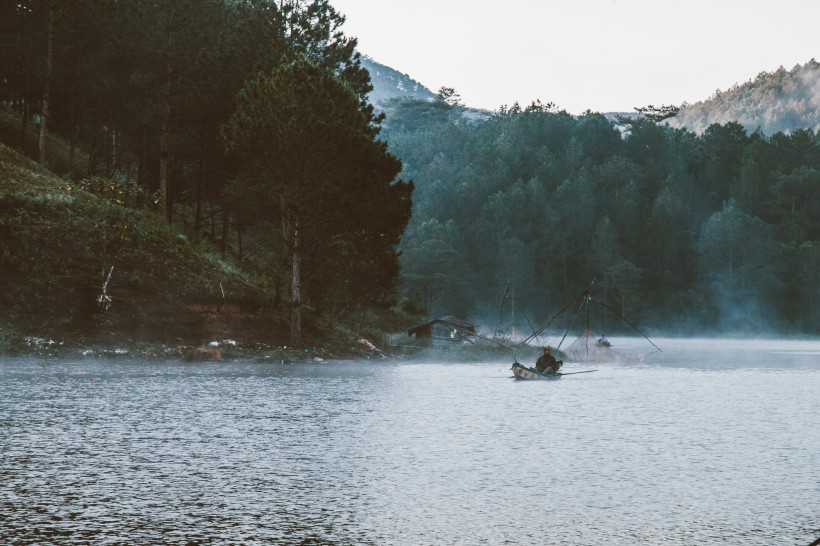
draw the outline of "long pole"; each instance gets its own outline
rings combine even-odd
[[[633,324],[630,322],[611,307],[604,303],[590,296],[589,297],[590,299],[601,305],[607,309],[611,311],[622,320],[632,327],[634,330],[640,334],[651,344],[660,352],[664,352],[642,332]]]
[[[569,302],[550,319],[545,326],[541,328],[524,340],[524,344],[528,342],[539,335],[559,316],[582,297],[589,292],[584,291],[578,296],[574,298]]]
[[[511,341],[515,341],[516,334],[515,329],[516,322],[515,321],[515,273],[513,272],[512,292],[511,321],[512,319],[511,337]]]

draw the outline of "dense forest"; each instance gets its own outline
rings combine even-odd
[[[302,308],[331,321],[371,307],[389,306],[400,273],[396,247],[410,215],[412,184],[395,178],[402,166],[379,137],[381,118],[365,99],[373,86],[356,50],[356,40],[341,33],[344,17],[326,0],[159,0],[26,0],[0,3],[0,100],[6,112],[19,120],[16,128],[3,123],[2,140],[26,153],[79,187],[123,206],[148,207],[189,237],[208,240],[221,248],[224,259],[266,277],[259,304],[292,316],[291,341],[299,342]],[[124,241],[129,227],[126,221],[119,238]]]
[[[596,112],[574,117],[549,104],[503,107],[486,121],[465,122],[458,102],[441,97],[437,102],[396,99],[389,105],[385,136],[404,163],[404,175],[416,181],[413,216],[401,243],[406,305],[432,316],[451,314],[468,317],[491,329],[526,331],[542,324],[580,291],[592,286],[598,300],[646,328],[679,333],[801,332],[817,333],[820,322],[820,140],[811,129],[764,136],[760,131],[749,133],[739,123],[713,124],[700,135],[653,121],[650,116],[612,122]],[[619,328],[615,319],[609,329]]]
[[[0,102],[17,125],[0,124],[0,136],[79,188],[124,207],[151,211],[185,235],[220,248],[222,259],[255,274],[261,305],[291,317],[291,339],[298,342],[303,309],[331,324],[374,309],[399,308],[416,319],[452,313],[495,330],[539,326],[581,290],[592,287],[598,300],[648,330],[685,333],[781,332],[817,334],[820,320],[820,141],[807,111],[805,130],[769,133],[726,120],[692,131],[643,115],[612,119],[599,113],[569,114],[548,103],[506,106],[478,116],[463,105],[454,89],[442,88],[437,97],[380,99],[381,114],[367,100],[374,87],[354,39],[340,32],[344,19],[327,0],[162,0],[148,3],[137,0],[29,0],[0,3]],[[782,90],[818,83],[797,70],[776,73]],[[114,240],[123,241],[134,227],[124,219]],[[695,109],[684,104],[679,120]]]

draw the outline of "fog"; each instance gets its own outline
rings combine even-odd
[[[771,336],[761,338],[745,337],[682,337],[666,336],[645,338],[638,336],[607,335],[612,350],[623,355],[649,355],[640,362],[596,362],[594,366],[637,367],[664,367],[709,370],[726,370],[752,368],[784,369],[820,371],[820,338],[793,339]],[[480,337],[470,342],[445,348],[431,347],[406,355],[403,359],[424,362],[508,362],[518,361],[526,365],[532,365],[540,354],[543,347],[548,345],[562,352],[578,338],[578,334],[568,334],[562,343],[563,333],[538,336],[524,345],[521,337],[511,340],[509,335],[494,337],[492,333],[479,330]],[[589,364],[566,359],[564,364],[567,369]],[[596,337],[602,334],[593,332]]]
[[[806,369],[820,371],[820,338],[799,340],[776,338],[701,338],[653,338],[653,341],[663,349],[644,361],[645,366],[667,366],[700,369],[731,369],[754,368],[789,369]],[[626,337],[622,338],[614,337],[613,348],[633,349],[645,343],[643,339]]]

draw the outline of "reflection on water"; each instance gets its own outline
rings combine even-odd
[[[639,366],[595,364],[599,371],[550,382],[514,381],[507,361],[489,364],[345,362],[287,365],[240,362],[210,364],[76,361],[43,364],[32,360],[0,360],[0,535],[11,544],[254,544],[708,544],[806,545],[820,536],[820,342],[741,342],[654,340],[665,350]],[[614,339],[625,350],[640,340]],[[566,363],[566,372],[585,365]]]

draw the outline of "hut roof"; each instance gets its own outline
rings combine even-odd
[[[424,329],[429,327],[434,324],[441,324],[461,331],[468,334],[477,335],[476,329],[477,325],[468,321],[449,315],[434,319],[426,323],[414,327],[408,330],[408,335],[411,336]]]

